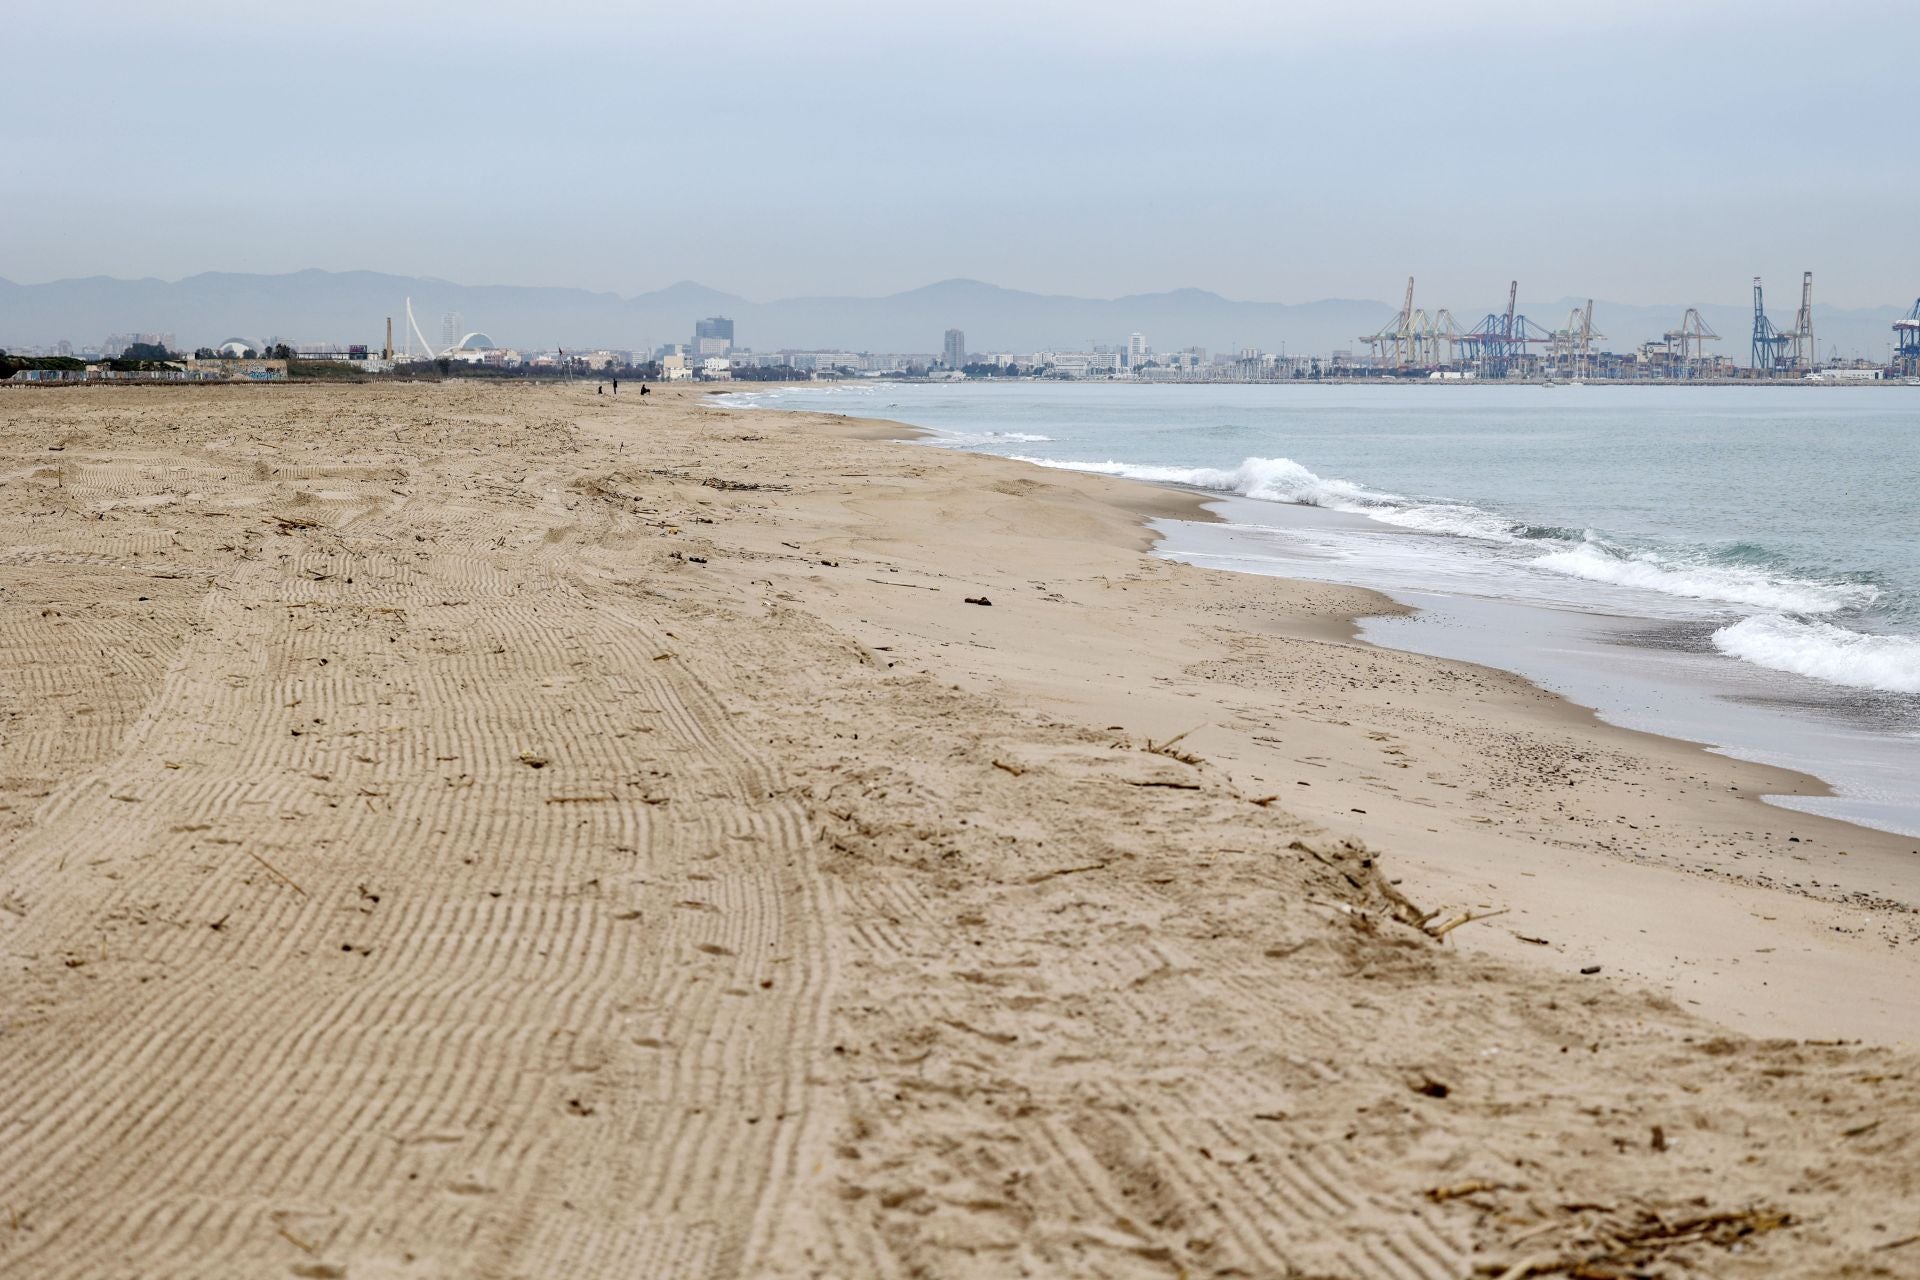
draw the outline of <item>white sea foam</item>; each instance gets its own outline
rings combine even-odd
[[[1179,484],[1268,501],[1324,507],[1337,510],[1370,513],[1388,503],[1400,501],[1395,495],[1375,492],[1347,481],[1323,478],[1290,459],[1250,457],[1231,470],[1135,464],[1110,461],[1102,463],[1064,461],[1044,458],[1022,459],[1048,467],[1137,479],[1156,483]]]
[[[713,395],[708,402],[731,409],[765,409],[782,407],[781,403],[795,394],[789,389],[760,390],[728,392]]]
[[[1468,504],[1433,502],[1410,502],[1402,500],[1404,505],[1387,504],[1368,508],[1364,514],[1382,522],[1421,531],[1500,542],[1512,542],[1519,539],[1512,521]]]
[[[1180,484],[1274,502],[1317,507],[1361,515],[1388,524],[1420,531],[1503,542],[1518,540],[1513,522],[1469,504],[1419,500],[1339,479],[1322,477],[1288,458],[1250,457],[1231,470],[1143,465],[1116,462],[1085,463],[1036,458],[1024,459],[1045,466],[1125,477],[1159,483]]]
[[[1870,584],[1815,580],[1751,567],[1614,547],[1590,533],[1584,541],[1529,536],[1522,526],[1472,505],[1416,500],[1316,474],[1290,459],[1255,457],[1230,470],[1027,458],[1046,466],[1196,487],[1270,501],[1317,506],[1361,515],[1395,526],[1506,544],[1554,547],[1529,562],[1536,568],[1576,579],[1764,612],[1719,630],[1712,640],[1721,653],[1756,664],[1856,687],[1899,692],[1920,692],[1920,638],[1862,634],[1816,621],[1802,621],[1780,616],[1831,614],[1870,607],[1882,592]]]
[[[1041,443],[1051,442],[1053,437],[1037,434],[1007,431],[994,431],[971,433],[941,431],[939,435],[927,442],[943,447],[962,448],[1008,444]]]
[[[1754,664],[1856,688],[1905,693],[1920,693],[1920,637],[1864,634],[1817,621],[1802,621],[1771,613],[1746,618],[1717,631],[1711,641],[1721,652]]]
[[[1880,592],[1866,584],[1824,582],[1767,573],[1753,568],[1674,560],[1649,552],[1620,552],[1591,541],[1543,555],[1533,562],[1537,567],[1593,581],[1654,591],[1666,594],[1791,613],[1827,613],[1870,605]]]

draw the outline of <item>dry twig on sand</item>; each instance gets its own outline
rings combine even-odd
[[[304,897],[309,896],[304,888],[260,855],[250,850],[243,849],[247,854],[275,877],[293,889]]]
[[[1755,1236],[1793,1225],[1792,1216],[1774,1209],[1758,1207],[1744,1210],[1712,1212],[1671,1220],[1652,1210],[1642,1210],[1632,1221],[1602,1223],[1586,1243],[1560,1253],[1535,1253],[1502,1268],[1500,1263],[1484,1263],[1475,1274],[1496,1276],[1501,1280],[1519,1280],[1541,1276],[1617,1276],[1644,1274],[1647,1267],[1665,1251],[1684,1246],[1700,1244],[1726,1249]]]
[[[1423,911],[1382,874],[1371,855],[1358,845],[1349,845],[1348,851],[1359,855],[1358,873],[1305,841],[1295,840],[1288,845],[1291,850],[1304,853],[1340,875],[1354,889],[1364,896],[1381,898],[1386,902],[1386,914],[1399,923],[1417,930],[1434,940],[1442,940],[1454,930],[1466,924],[1507,913],[1507,908],[1482,912],[1464,911],[1440,920],[1440,911]],[[1364,907],[1339,906],[1345,913],[1358,917],[1366,915]]]
[[[1208,726],[1206,721],[1156,745],[1149,737],[1143,749],[1148,752],[1164,756],[1194,767],[1200,767],[1206,763],[1203,758],[1187,753],[1172,750],[1173,746],[1197,731]]]
[[[1508,914],[1509,907],[1478,912],[1469,911],[1461,912],[1441,923],[1423,925],[1423,930],[1436,939],[1443,939],[1455,929],[1472,922]]]

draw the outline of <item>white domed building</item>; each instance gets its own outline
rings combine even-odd
[[[482,332],[475,331],[467,334],[451,349],[447,352],[448,357],[468,363],[479,363],[488,362],[489,357],[499,349],[490,336]]]

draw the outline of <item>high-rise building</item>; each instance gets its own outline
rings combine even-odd
[[[1128,367],[1138,367],[1146,362],[1148,350],[1143,334],[1136,332],[1131,334],[1127,344],[1127,361]]]
[[[697,321],[692,346],[692,354],[703,357],[728,355],[732,349],[734,340],[734,323],[730,318],[716,316]]]
[[[946,368],[957,371],[966,365],[966,352],[965,337],[962,329],[946,329],[944,337],[944,357],[943,362]]]
[[[171,333],[149,332],[133,332],[129,333],[109,335],[102,346],[103,353],[110,356],[118,356],[129,346],[137,344],[156,346],[172,351],[176,348],[175,335]]]
[[[462,314],[458,312],[448,312],[443,315],[442,328],[443,346],[450,349],[457,345],[464,335]]]

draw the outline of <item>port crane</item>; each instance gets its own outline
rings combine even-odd
[[[1705,322],[1696,308],[1689,308],[1685,312],[1680,326],[1663,334],[1658,347],[1667,376],[1681,378],[1692,378],[1700,375],[1700,365],[1706,360],[1705,341],[1720,341],[1720,336]]]
[[[1575,308],[1570,314],[1566,328],[1552,332],[1549,358],[1555,369],[1578,378],[1583,378],[1588,374],[1592,345],[1594,339],[1604,339],[1605,335],[1594,331],[1592,320],[1593,300],[1588,298],[1584,308]]]
[[[1791,347],[1790,366],[1793,370],[1803,373],[1813,372],[1817,364],[1817,351],[1813,329],[1812,310],[1812,271],[1805,271],[1803,275],[1803,287],[1800,307],[1796,315],[1795,327],[1788,335]]]
[[[1765,313],[1761,276],[1753,279],[1754,299],[1754,314],[1751,344],[1750,365],[1754,371],[1771,373],[1781,361],[1783,349],[1794,340],[1792,335],[1778,331]]]
[[[1898,372],[1903,376],[1909,377],[1920,376],[1920,298],[1907,315],[1892,326],[1895,337],[1893,357]]]
[[[1554,335],[1529,321],[1526,316],[1517,313],[1517,280],[1510,284],[1509,299],[1505,313],[1490,313],[1471,330],[1458,336],[1457,343],[1464,346],[1480,375],[1489,378],[1503,378],[1528,358],[1529,344],[1552,343]]]
[[[1402,307],[1393,320],[1371,334],[1362,336],[1360,340],[1368,345],[1375,363],[1403,369],[1420,363],[1420,350],[1423,340],[1421,331],[1426,327],[1426,317],[1413,309],[1415,279],[1409,276]]]

